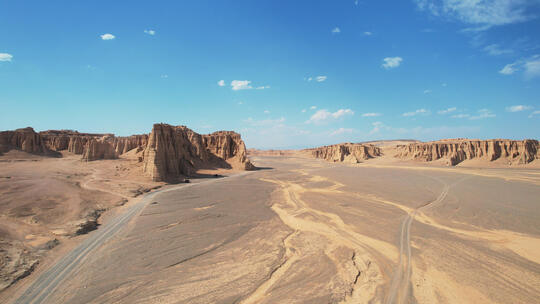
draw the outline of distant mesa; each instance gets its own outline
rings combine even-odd
[[[381,149],[375,145],[358,143],[344,143],[340,144],[332,145],[309,149],[301,150],[311,155],[313,157],[323,159],[333,162],[358,163],[368,159],[381,156]]]
[[[429,162],[439,160],[446,160],[448,165],[454,166],[466,160],[475,160],[473,159],[488,161],[505,160],[510,164],[528,164],[536,159],[540,159],[540,149],[538,141],[529,139],[519,141],[502,139],[482,140],[456,139],[448,139],[439,141],[420,143],[415,143],[407,145],[401,145],[397,147],[397,154],[394,156],[401,159],[408,159]]]
[[[199,169],[223,168],[245,170],[251,170],[255,168],[247,157],[246,147],[239,134],[231,131],[221,131],[206,135],[201,135],[184,126],[173,126],[166,124],[154,124],[151,134],[134,135],[126,137],[116,137],[112,134],[82,133],[70,130],[50,130],[37,133],[31,127],[9,131],[0,132],[0,155],[11,150],[18,150],[37,155],[61,157],[61,150],[79,155],[83,161],[92,161],[106,159],[115,159],[122,155],[132,151],[139,154],[139,161],[143,163],[143,172],[155,181],[164,181],[173,182],[181,180],[186,176],[193,175]]]

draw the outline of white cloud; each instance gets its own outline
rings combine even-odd
[[[532,107],[531,106],[521,105],[514,105],[509,107],[508,108],[507,106],[506,111],[511,112],[518,112],[532,109]]]
[[[165,79],[169,77],[167,74],[162,74],[160,77],[160,78]]]
[[[13,57],[11,54],[5,53],[0,53],[0,61],[11,62],[11,61]]]
[[[260,90],[268,89],[271,87],[267,85],[268,86],[259,86],[255,89]]]
[[[443,110],[438,111],[437,113],[442,115],[450,113],[456,111],[457,109],[456,107],[453,107]]]
[[[506,75],[510,75],[516,72],[519,69],[516,66],[516,64],[507,64],[498,72],[501,74]]]
[[[266,114],[270,114],[270,111],[268,110],[264,110],[265,115]]]
[[[304,113],[306,112],[306,109],[302,109],[301,112]]]
[[[314,113],[306,123],[312,123],[319,124],[328,122],[333,120],[337,120],[346,116],[350,116],[355,115],[353,111],[349,109],[339,109],[338,111],[334,112],[330,112],[326,109],[322,109]]]
[[[373,33],[369,31],[366,31],[362,33],[366,36],[371,36]]]
[[[112,40],[116,38],[115,36],[109,33],[105,33],[107,34],[100,35],[101,39],[104,40]]]
[[[223,87],[226,85],[225,81],[224,80],[220,80],[217,82],[218,86]]]
[[[316,106],[311,106],[310,109],[312,110],[314,110],[318,107]]]
[[[338,129],[333,131],[328,135],[333,136],[334,136],[342,134],[349,134],[353,132],[354,130],[350,128],[340,128]]]
[[[530,6],[534,5],[538,1],[518,0],[415,0],[419,9],[427,11],[436,16],[440,16],[457,20],[467,24],[473,25],[476,27],[465,29],[469,31],[479,31],[489,29],[490,27],[527,21],[534,16],[527,14],[526,9]]]
[[[232,90],[236,91],[239,90],[243,90],[252,89],[252,86],[250,86],[251,81],[245,80],[233,80],[231,83]]]
[[[540,75],[540,54],[538,54],[525,59],[520,59],[513,63],[505,65],[498,73],[505,75],[510,75],[522,70],[526,78],[532,78]]]
[[[527,117],[532,118],[536,116],[536,115],[540,115],[540,110],[535,110],[537,111],[534,111]]]
[[[427,115],[431,113],[427,110],[422,108],[423,109],[418,109],[414,111],[410,112],[403,113],[402,116],[407,117],[415,116],[418,115],[422,114],[423,115]]]
[[[152,36],[155,35],[156,32],[153,30],[149,29],[145,29],[144,32],[145,33]]]
[[[316,79],[317,82],[323,82],[327,80],[327,76],[317,76]]]
[[[427,89],[423,91],[424,94],[428,94],[432,93],[432,90],[428,89]]]
[[[372,125],[373,126],[372,130],[370,130],[369,134],[374,134],[379,132],[383,129],[386,130],[390,130],[390,127],[385,125],[385,124],[379,121],[375,121],[377,122],[373,122]]]
[[[468,114],[457,114],[455,115],[450,116],[453,118],[459,118],[457,119],[466,118],[470,117],[470,115]]]
[[[399,66],[403,60],[401,57],[387,57],[383,59],[384,63],[381,65],[386,69],[390,69],[395,68]]]
[[[360,116],[365,117],[377,117],[382,115],[379,113],[364,113]]]
[[[340,28],[338,27],[334,27],[336,28],[332,29],[332,33],[336,34],[341,32]]]
[[[479,111],[478,109],[478,114],[474,116],[470,116],[469,119],[471,120],[475,120],[487,118],[492,118],[497,116],[490,111],[491,110],[485,109],[480,109]]]
[[[490,55],[496,56],[499,55],[510,54],[514,52],[513,50],[509,49],[504,49],[499,46],[501,45],[495,44],[491,44],[486,46],[482,49],[485,51]]]

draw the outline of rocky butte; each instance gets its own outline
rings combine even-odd
[[[155,181],[174,181],[183,176],[188,176],[194,173],[197,169],[210,168],[232,168],[244,170],[250,170],[255,168],[247,158],[245,145],[238,133],[227,131],[221,131],[206,135],[201,135],[184,126],[173,126],[166,124],[155,124],[149,137],[147,145],[143,153],[143,160],[144,164],[143,171]]]

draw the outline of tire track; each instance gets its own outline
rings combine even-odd
[[[183,190],[187,188],[199,185],[205,185],[221,181],[225,181],[252,173],[254,171],[237,174],[228,178],[209,180],[198,183],[178,186],[166,189],[161,189],[151,193],[146,194],[141,201],[133,205],[124,213],[118,216],[94,232],[73,250],[68,253],[53,266],[38,277],[24,292],[20,297],[13,302],[16,304],[32,304],[45,303],[47,299],[55,290],[72,272],[77,267],[86,259],[88,255],[101,246],[113,237],[150,203],[156,195],[177,190]]]

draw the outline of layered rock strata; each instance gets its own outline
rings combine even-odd
[[[333,162],[358,163],[368,159],[377,157],[381,155],[381,149],[373,145],[367,144],[343,143],[344,144],[339,144],[303,150],[303,152],[313,157],[327,160]]]
[[[201,135],[184,126],[173,126],[165,124],[155,124],[148,139],[148,143],[143,153],[143,171],[155,181],[170,181],[194,174],[197,169],[204,168],[234,168],[248,170],[254,168],[247,158],[245,146],[239,134],[232,132],[218,132],[207,135]]]
[[[520,140],[522,141],[500,139],[486,140],[477,140],[458,139],[454,140],[450,140],[411,144],[398,146],[396,157],[403,159],[409,159],[429,162],[439,160],[446,160],[448,165],[454,166],[466,160],[478,159],[488,161],[493,161],[502,159],[507,160],[509,164],[526,164],[540,158],[540,149],[538,140]]]
[[[33,128],[29,127],[10,131],[4,131],[0,132],[0,153],[7,152],[13,149],[20,150],[29,153],[43,155],[54,156],[58,156],[58,154],[48,148],[45,142],[39,134],[35,132]]]

